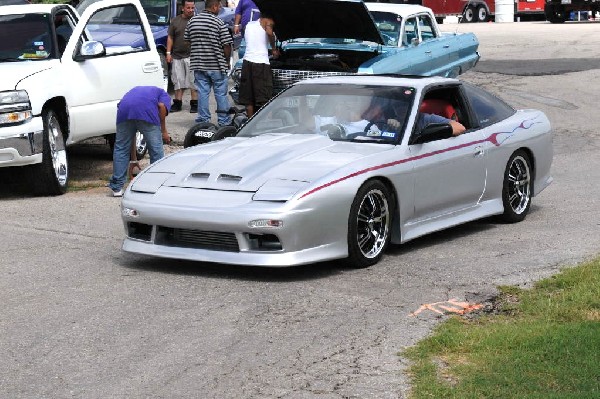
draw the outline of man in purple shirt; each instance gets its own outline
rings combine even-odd
[[[234,34],[240,34],[243,38],[244,36],[246,24],[252,20],[257,20],[260,15],[259,9],[252,0],[240,0],[237,5],[235,10],[234,25]]]
[[[139,165],[136,158],[134,145],[137,131],[143,134],[147,144],[150,157],[150,164],[164,157],[163,143],[168,144],[171,140],[166,128],[165,118],[170,110],[171,98],[163,89],[153,86],[136,86],[125,94],[117,106],[116,135],[113,154],[113,174],[109,183],[113,196],[118,197],[123,195],[125,182],[127,177],[128,165]]]

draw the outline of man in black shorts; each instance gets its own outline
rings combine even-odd
[[[269,59],[268,45],[270,44],[272,51],[272,56],[276,59],[279,55],[273,30],[274,23],[271,17],[263,13],[259,20],[250,22],[246,25],[245,34],[246,50],[244,55],[240,81],[239,96],[238,100],[240,104],[245,105],[248,118],[252,116],[256,110],[266,103],[271,98],[273,89],[272,77]]]

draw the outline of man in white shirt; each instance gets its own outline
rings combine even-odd
[[[246,49],[244,55],[240,80],[239,95],[238,102],[246,106],[247,117],[252,116],[256,110],[269,101],[272,96],[273,87],[271,70],[269,60],[269,43],[271,47],[273,58],[277,58],[279,55],[273,30],[274,22],[271,17],[263,13],[259,20],[250,22],[246,25],[245,34]]]

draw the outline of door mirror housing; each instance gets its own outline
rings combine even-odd
[[[453,135],[453,130],[452,126],[448,123],[433,123],[428,125],[419,133],[411,137],[409,144],[421,144],[439,140],[444,139],[451,138]]]

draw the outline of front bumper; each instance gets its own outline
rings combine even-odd
[[[26,123],[10,126],[0,126],[0,167],[18,166],[39,163],[42,161],[43,142],[43,121],[41,117],[35,117]]]
[[[291,209],[284,204],[251,201],[252,193],[224,192],[212,190],[180,189],[163,187],[157,195],[139,194],[128,191],[122,201],[122,209],[136,211],[137,217],[123,215],[126,236],[122,247],[124,251],[154,256],[216,263],[275,267],[299,265],[347,257],[346,226],[346,217],[341,218],[334,212],[322,211],[304,207]],[[249,220],[278,220],[283,221],[282,228],[249,228]]]

